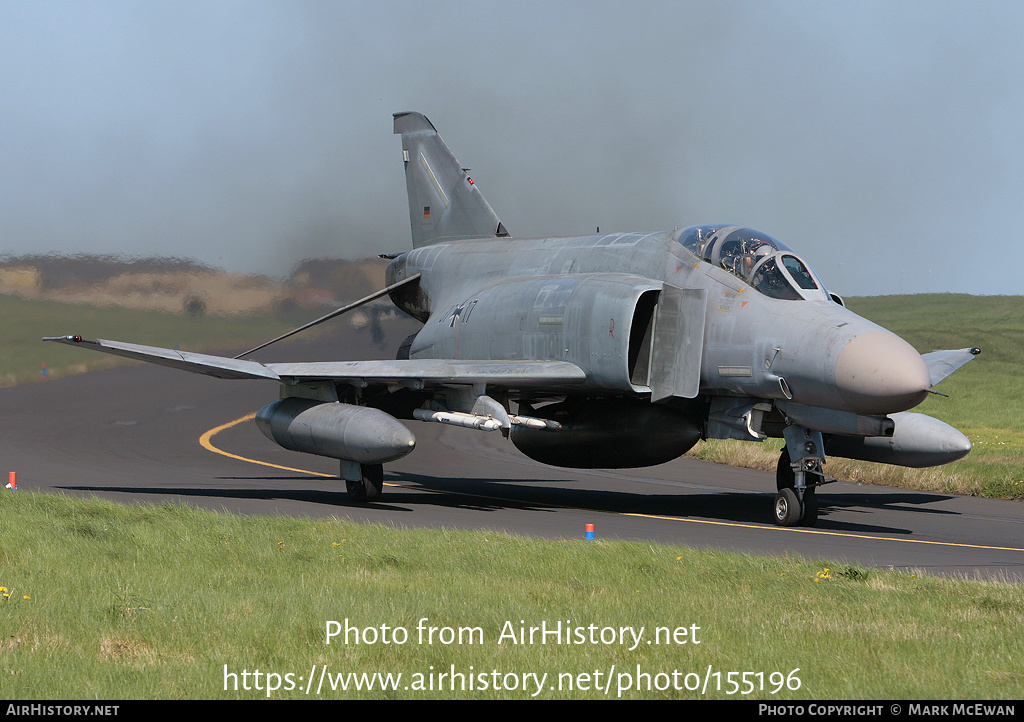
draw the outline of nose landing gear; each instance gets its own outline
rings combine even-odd
[[[819,509],[815,488],[827,481],[822,469],[824,463],[823,442],[820,432],[791,424],[784,431],[786,445],[781,453],[777,468],[777,493],[773,507],[775,524],[781,526],[814,526],[817,521]]]

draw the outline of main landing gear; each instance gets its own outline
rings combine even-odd
[[[778,490],[773,507],[775,524],[782,526],[815,526],[819,509],[815,489],[826,480],[822,468],[824,462],[822,438],[820,432],[793,425],[785,428],[786,445],[781,453],[776,472]],[[798,454],[799,458],[794,463],[791,458]],[[790,449],[797,449],[791,456]]]
[[[359,471],[360,480],[352,480],[346,479],[347,492],[350,498],[355,501],[374,501],[380,498],[383,485],[383,464],[359,464]],[[342,476],[345,477],[345,466],[346,462],[342,462]]]

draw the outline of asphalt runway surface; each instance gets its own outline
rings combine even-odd
[[[154,503],[170,500],[232,513],[333,517],[405,527],[440,527],[494,530],[553,538],[583,538],[586,523],[595,523],[598,538],[639,540],[756,553],[790,554],[864,566],[911,569],[932,574],[1024,581],[1024,504],[844,483],[830,484],[819,491],[821,513],[815,529],[782,529],[771,524],[775,474],[706,463],[685,458],[652,468],[631,470],[571,470],[545,466],[523,456],[499,434],[413,421],[406,422],[418,438],[415,452],[385,468],[384,496],[369,505],[350,501],[337,477],[338,461],[282,450],[263,436],[252,421],[239,420],[279,396],[275,382],[220,380],[151,365],[137,365],[70,378],[0,389],[0,409],[6,422],[0,446],[7,471],[17,471],[18,488],[100,496],[125,503]],[[391,357],[390,351],[375,351],[366,339],[313,353],[316,344],[289,344],[284,354],[264,352],[263,360],[310,360]]]

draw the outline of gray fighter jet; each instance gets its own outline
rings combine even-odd
[[[908,412],[933,392],[934,385],[980,353],[976,348],[920,354],[900,337],[849,311],[796,252],[769,235],[736,225],[708,225],[664,232],[598,234],[578,237],[513,238],[427,118],[415,112],[394,115],[394,133],[401,134],[414,250],[390,256],[386,288],[273,341],[385,295],[424,326],[401,345],[396,360],[310,363],[262,363],[242,358],[274,341],[232,359],[75,336],[48,339],[228,379],[269,379],[281,383],[280,398],[259,410],[256,423],[265,435],[287,449],[337,458],[350,496],[367,501],[380,497],[384,465],[413,451],[415,436],[399,419],[415,419],[503,433],[528,457],[557,467],[622,468],[662,464],[680,456],[702,439],[786,440],[778,465],[774,520],[779,525],[813,525],[818,517],[817,487],[833,480],[824,471],[827,455],[916,467],[944,464],[967,455],[972,445],[962,433],[935,418]]]

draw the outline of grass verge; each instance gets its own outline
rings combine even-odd
[[[336,521],[226,515],[177,505],[123,506],[101,500],[19,492],[0,495],[6,543],[0,549],[0,668],[5,698],[30,699],[304,698],[307,679],[327,673],[319,698],[528,699],[545,673],[537,698],[958,699],[1020,699],[1024,694],[1019,642],[1024,636],[1024,604],[1019,587],[990,582],[941,579],[781,557],[757,557],[638,543],[536,540],[497,533],[404,530]],[[574,644],[528,641],[529,628],[543,624],[584,628]],[[340,635],[325,643],[329,619],[360,629],[361,642]],[[617,643],[619,627],[644,628],[641,642]],[[653,644],[658,626],[671,631],[672,643]],[[435,627],[433,644],[419,639],[418,626]],[[375,673],[402,675],[392,690]]]

